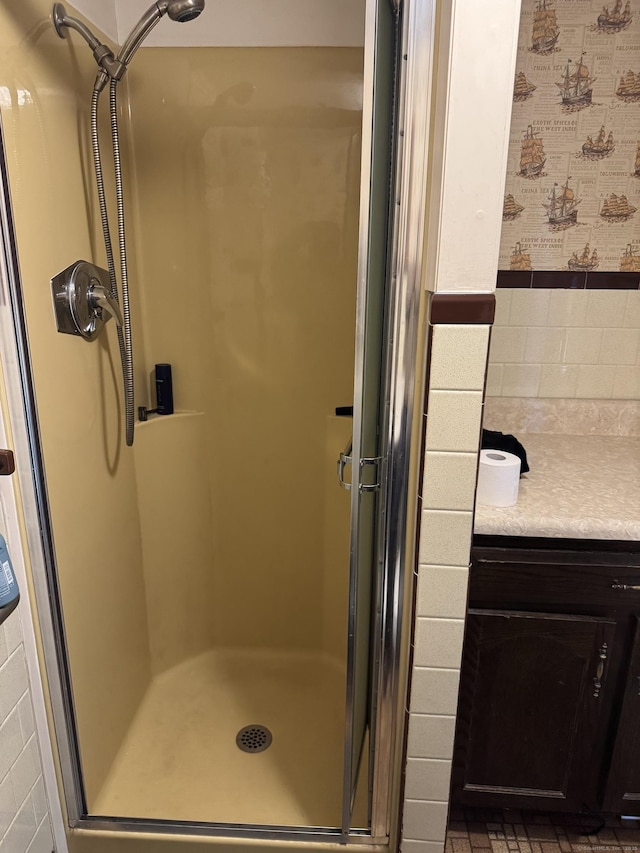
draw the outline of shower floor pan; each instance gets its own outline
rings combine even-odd
[[[303,826],[336,826],[340,825],[343,758],[345,677],[342,668],[321,657],[247,651],[213,652],[197,656],[153,678],[98,797],[89,807],[92,814],[170,820]],[[249,725],[265,726],[272,734],[272,744],[263,751],[252,754],[240,750],[235,741],[240,729]]]

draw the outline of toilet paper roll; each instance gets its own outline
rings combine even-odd
[[[515,505],[518,497],[521,464],[519,458],[513,454],[502,451],[488,449],[481,451],[480,456],[477,493],[477,501],[482,504],[498,507],[506,507]]]

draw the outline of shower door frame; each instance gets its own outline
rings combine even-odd
[[[416,559],[415,527],[418,501],[410,486],[419,463],[414,438],[421,410],[423,352],[420,348],[420,305],[425,295],[423,278],[429,137],[436,28],[437,0],[366,0],[366,13],[361,202],[368,210],[373,104],[372,46],[374,41],[378,5],[390,3],[402,18],[398,72],[394,178],[391,183],[390,230],[381,422],[381,454],[384,459],[380,508],[380,545],[372,629],[371,742],[370,829],[303,827],[216,823],[94,816],[88,814],[83,792],[81,764],[74,717],[72,685],[66,653],[60,594],[57,581],[54,548],[32,374],[3,139],[0,129],[2,259],[10,291],[10,304],[2,307],[6,324],[13,324],[15,337],[4,336],[0,354],[8,385],[23,388],[22,407],[9,400],[10,418],[16,449],[22,458],[20,484],[47,682],[51,702],[57,748],[69,827],[74,829],[310,842],[385,844],[395,836],[403,756],[403,737],[411,608],[405,606]],[[358,270],[358,301],[361,306],[361,286],[366,286],[366,271]],[[364,330],[361,322],[357,326],[356,349],[362,351]],[[359,258],[368,238],[361,218]],[[33,475],[25,476],[27,458]]]

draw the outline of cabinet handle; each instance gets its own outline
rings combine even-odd
[[[596,676],[593,678],[594,688],[594,692],[593,694],[594,698],[599,698],[601,690],[605,666],[608,654],[608,646],[606,642],[604,642],[599,650],[598,655],[599,659],[596,672]]]
[[[611,586],[612,590],[631,591],[635,591],[640,592],[640,584],[634,584],[630,585],[622,583],[619,583],[617,578]]]

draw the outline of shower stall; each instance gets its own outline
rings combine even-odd
[[[415,513],[416,399],[421,391],[419,238],[423,230],[429,50],[417,50],[431,23],[427,0],[279,3],[293,15],[279,22],[243,19],[247,40],[217,35],[219,14],[232,30],[234,12],[206,0],[119,4],[131,34],[122,53],[77,8],[35,0],[17,10],[2,9],[0,33],[17,46],[11,59],[1,59],[5,256],[11,288],[3,314],[17,329],[13,362],[23,388],[22,415],[13,419],[17,445],[24,439],[21,485],[60,768],[69,823],[73,828],[284,840],[386,843],[393,832],[400,787]],[[101,332],[83,336],[58,333],[46,281],[82,259],[107,277],[88,279],[88,309]],[[114,123],[103,100],[91,117],[91,90],[96,75],[119,89],[120,179],[112,181],[112,157],[103,142],[104,205],[95,192],[95,131],[108,140]],[[154,410],[153,364],[172,364],[175,412],[132,422],[138,407]],[[127,222],[128,269],[105,259],[103,205]],[[77,278],[53,298],[68,299],[81,287]],[[166,11],[154,32],[163,47],[142,41]],[[126,310],[115,280],[129,289]]]

